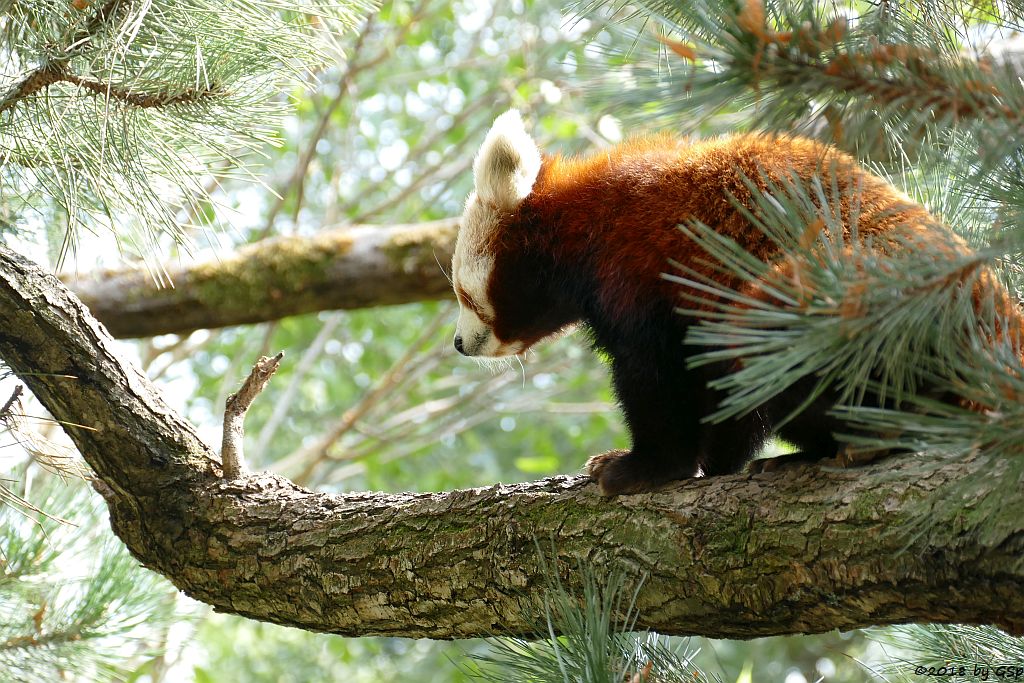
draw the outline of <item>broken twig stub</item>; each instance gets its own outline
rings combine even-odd
[[[239,390],[228,397],[226,403],[221,454],[224,479],[236,479],[246,472],[243,450],[244,428],[244,416],[254,400],[262,391],[279,366],[284,354],[280,352],[272,357],[261,357],[254,365],[249,375]]]

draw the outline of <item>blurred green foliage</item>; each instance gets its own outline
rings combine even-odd
[[[657,103],[637,103],[629,124],[603,115],[605,102],[584,98],[588,76],[620,70],[630,45],[624,24],[575,17],[551,0],[473,1],[399,0],[385,3],[359,29],[342,37],[347,59],[311,73],[278,100],[294,105],[278,144],[262,147],[262,168],[240,168],[229,154],[211,167],[203,189],[176,215],[195,252],[225,253],[246,242],[281,234],[309,234],[341,224],[417,222],[459,214],[471,185],[470,168],[476,148],[495,115],[514,105],[524,109],[544,149],[571,153],[616,142],[623,133],[639,132],[645,118],[661,111]],[[428,303],[381,309],[300,316],[273,323],[124,344],[211,443],[218,443],[222,405],[258,355],[285,350],[286,362],[248,414],[246,454],[251,467],[279,470],[302,484],[326,490],[447,490],[577,472],[588,455],[626,444],[619,414],[613,406],[604,362],[589,351],[586,337],[576,331],[529,354],[522,365],[482,366],[458,356],[450,346],[456,311],[449,303]],[[232,616],[212,615],[178,626],[188,634],[169,639],[170,627],[146,638],[148,646],[168,649],[163,662],[136,659],[128,679],[273,682],[338,681],[469,681],[468,675],[452,663],[488,649],[483,641],[451,643],[384,638],[346,639],[258,623]],[[728,681],[853,682],[871,678],[857,661],[879,655],[861,634],[828,634],[741,642],[690,640],[699,667]],[[687,132],[712,133],[750,125],[751,113],[739,99],[721,105],[713,118],[698,112],[649,122]],[[83,250],[103,264],[152,256],[108,249],[112,239],[101,234]],[[178,242],[164,235],[159,259],[185,258]],[[16,222],[17,210],[0,201],[0,221]],[[88,523],[89,531],[114,541],[104,525]],[[58,246],[64,233],[55,229],[45,239]],[[51,500],[54,511],[62,514],[69,504]]]
[[[452,663],[485,646],[481,641],[448,642],[389,638],[364,638],[354,639],[312,634],[298,630],[221,615],[211,615],[196,632],[196,642],[202,642],[204,662],[193,667],[193,680],[197,683],[220,683],[227,680],[250,681],[272,681],[276,683],[307,683],[322,681],[377,683],[384,681],[419,681],[434,683],[467,683],[472,680]]]
[[[161,663],[168,630],[178,621],[187,617],[187,609],[177,605],[173,589],[165,579],[140,567],[109,529],[104,502],[80,479],[63,480],[45,472],[28,473],[21,466],[13,472],[20,479],[7,490],[21,498],[21,505],[0,504],[0,681],[27,683],[48,683],[55,680],[126,681],[139,671],[154,671]],[[61,518],[50,517],[47,511],[60,514]]]

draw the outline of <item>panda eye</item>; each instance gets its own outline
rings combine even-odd
[[[456,287],[456,296],[461,305],[473,311],[476,316],[483,322],[489,324],[491,321],[490,316],[485,315],[483,310],[468,294],[461,286]]]

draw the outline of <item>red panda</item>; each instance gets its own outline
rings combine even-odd
[[[664,135],[633,140],[579,159],[542,155],[514,109],[496,118],[473,164],[475,190],[467,200],[455,247],[451,277],[460,308],[454,346],[463,355],[493,357],[520,354],[539,341],[581,321],[589,330],[594,345],[610,357],[613,386],[631,436],[631,449],[593,456],[586,467],[604,495],[642,492],[676,479],[737,472],[776,432],[806,453],[825,457],[837,454],[839,423],[828,414],[830,403],[818,400],[777,430],[774,425],[805,400],[799,384],[746,416],[713,424],[701,422],[716,409],[722,396],[707,383],[729,369],[718,366],[687,367],[686,358],[700,351],[682,344],[686,329],[694,320],[678,313],[680,286],[662,277],[672,259],[729,286],[741,286],[709,262],[708,255],[677,226],[696,219],[735,241],[766,263],[778,256],[778,245],[749,223],[733,202],[751,203],[746,179],[777,179],[794,172],[803,181],[820,174],[825,162],[839,184],[840,197],[857,197],[858,235],[866,239],[905,225],[935,225],[935,219],[885,181],[862,170],[850,156],[810,140],[790,137],[742,135],[692,143]],[[841,206],[842,216],[849,217],[850,206]]]

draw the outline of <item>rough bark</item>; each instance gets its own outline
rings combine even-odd
[[[78,279],[68,278],[70,287],[115,338],[142,337],[274,320],[293,315],[323,310],[359,308],[452,297],[451,286],[444,271],[450,264],[458,220],[454,218],[419,224],[388,226],[357,226],[325,231],[313,236],[277,237],[249,245],[230,257],[166,270],[171,284],[159,284],[143,269],[95,272]]]
[[[764,474],[691,480],[658,493],[603,499],[584,477],[560,477],[532,483],[431,494],[315,494],[267,473],[225,482],[213,455],[187,423],[170,411],[144,376],[115,355],[104,331],[57,280],[0,247],[0,355],[58,419],[85,425],[68,431],[99,477],[114,529],[143,564],[166,575],[185,592],[222,610],[306,629],[352,635],[380,634],[448,638],[528,631],[523,608],[544,584],[534,543],[557,548],[560,566],[571,571],[578,560],[597,567],[621,564],[648,577],[639,596],[640,625],[667,633],[742,638],[912,621],[990,623],[1017,633],[1024,631],[1024,495],[1020,462],[979,455],[960,460],[931,456],[896,458],[856,471],[801,465]]]

